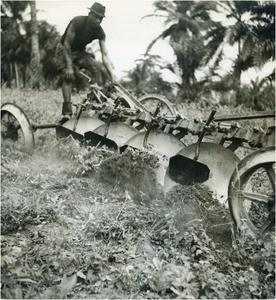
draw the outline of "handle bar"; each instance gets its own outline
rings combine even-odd
[[[151,114],[151,112],[143,105],[132,95],[123,87],[120,83],[116,82],[117,83],[113,83],[113,84],[117,91],[118,91],[126,97],[127,97],[130,102],[136,107],[141,109],[146,112]],[[90,77],[81,71],[79,71],[79,75],[80,74],[84,77],[90,82],[91,82],[91,77]],[[98,92],[106,99],[108,99],[100,90],[95,87],[92,87]]]

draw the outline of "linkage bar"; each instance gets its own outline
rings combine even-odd
[[[269,118],[275,118],[275,111],[263,111],[265,112],[260,112],[252,113],[248,115],[234,114],[230,115],[226,115],[216,116],[214,119],[214,121],[225,121],[244,120],[250,119]],[[206,121],[205,119],[204,121]]]
[[[44,124],[46,125],[33,124],[32,126],[33,130],[42,129],[46,129],[55,128],[61,125],[59,124]]]

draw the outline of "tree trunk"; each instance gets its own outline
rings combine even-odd
[[[13,84],[13,81],[12,83],[14,76],[13,78],[14,72],[14,67],[12,62],[9,62],[9,76],[8,83],[8,87],[11,88]]]
[[[29,82],[31,87],[34,88],[39,89],[41,85],[42,81],[42,67],[40,61],[39,41],[38,36],[38,27],[36,13],[36,2],[34,1],[30,1],[31,15],[31,55],[30,72],[29,76],[30,80]]]
[[[19,90],[20,88],[20,82],[19,77],[18,66],[17,62],[14,62],[15,77],[16,79],[16,86]]]

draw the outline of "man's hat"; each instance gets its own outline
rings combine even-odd
[[[101,17],[105,17],[105,6],[104,6],[101,4],[97,2],[95,2],[90,9],[89,7],[88,9]]]

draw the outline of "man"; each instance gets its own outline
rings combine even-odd
[[[63,103],[61,124],[67,121],[72,116],[72,111],[71,96],[72,82],[74,79],[74,66],[76,66],[80,69],[85,69],[95,76],[95,81],[99,84],[101,84],[101,75],[100,68],[93,55],[85,51],[85,46],[95,40],[99,40],[99,44],[102,56],[103,63],[112,81],[116,80],[115,76],[113,73],[113,65],[110,60],[105,41],[106,36],[100,24],[105,16],[105,8],[102,4],[95,2],[90,9],[88,16],[78,16],[72,19],[66,29],[61,39],[61,43],[58,44],[56,52],[57,68],[62,71],[63,82],[62,85],[62,90],[64,102]]]

